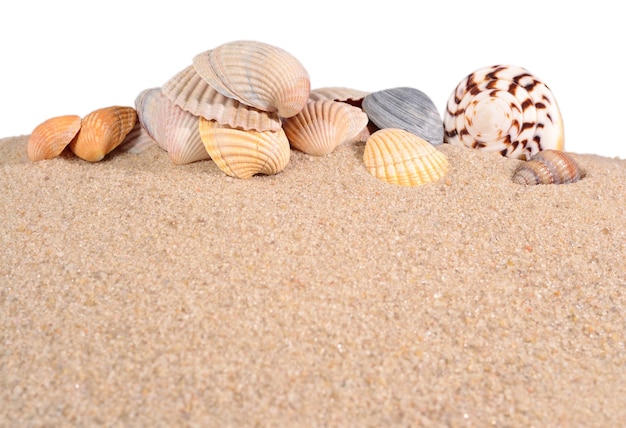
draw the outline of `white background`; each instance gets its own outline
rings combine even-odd
[[[380,2],[329,0],[298,2],[227,0],[138,2],[113,0],[102,2],[57,0],[53,1],[4,1],[0,9],[0,138],[28,134],[42,121],[61,114],[84,115],[97,108],[113,105],[134,105],[135,96],[145,88],[159,86],[190,63],[194,55],[229,41],[244,39],[256,40],[280,46],[298,58],[309,72],[312,87],[345,86],[370,92],[403,85],[420,89],[432,99],[442,115],[448,98],[461,79],[476,69],[495,64],[512,64],[526,68],[550,87],[560,107],[565,125],[565,150],[626,159],[624,104],[626,96],[626,70],[624,66],[626,31],[618,1],[598,0],[582,4],[549,2],[545,0],[506,1],[429,1],[385,0]]]

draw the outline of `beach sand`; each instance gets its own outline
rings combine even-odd
[[[280,174],[243,180],[225,176],[211,160],[177,166],[156,146],[141,154],[114,152],[98,163],[89,163],[67,155],[48,161],[30,162],[26,155],[27,136],[0,139],[1,197],[0,250],[0,425],[5,426],[482,426],[623,426],[626,420],[626,160],[583,154],[572,154],[589,174],[574,184],[523,186],[512,183],[511,174],[520,161],[461,147],[438,146],[450,158],[450,172],[436,183],[410,188],[387,184],[369,175],[362,164],[363,144],[344,145],[323,158],[292,151],[288,167]]]

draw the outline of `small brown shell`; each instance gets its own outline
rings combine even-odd
[[[368,172],[378,178],[389,183],[407,186],[415,186],[436,181],[446,174],[449,168],[449,162],[446,156],[434,146],[427,141],[410,132],[395,128],[385,128],[375,132],[367,139],[363,157],[364,164]]]
[[[137,115],[134,108],[125,106],[112,106],[95,110],[84,117],[79,131],[75,138],[70,142],[69,146],[72,152],[77,156],[87,161],[94,162],[102,160],[106,155],[116,148],[133,128],[137,119]]]
[[[80,129],[81,125],[81,117],[77,115],[64,115],[51,118],[38,125],[32,132],[29,138],[27,146],[27,155],[31,161],[37,161],[45,159],[51,159],[60,155],[76,135]]]
[[[245,179],[257,174],[271,175],[276,174],[284,169],[289,162],[290,154],[289,142],[283,129],[276,131],[246,131],[233,128],[199,117],[199,131],[207,152],[219,168],[226,174],[230,176]]]
[[[587,172],[568,154],[558,150],[547,149],[538,152],[527,161],[521,164],[515,171],[513,175],[513,182],[519,184],[527,185],[546,184],[562,184],[573,183],[585,177]]]
[[[368,122],[368,117],[360,108],[352,106],[347,103],[329,100],[311,101],[296,115],[284,120],[283,127],[291,146],[305,153],[318,156],[322,156],[331,153],[340,144],[351,141],[357,137],[366,126]]]

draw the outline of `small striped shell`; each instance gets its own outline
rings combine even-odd
[[[445,142],[493,152],[498,152],[507,157],[526,160],[539,151],[546,149],[563,150],[564,135],[562,118],[556,101],[550,89],[535,76],[523,68],[510,65],[497,65],[477,70],[464,78],[449,97],[444,115]]]
[[[206,150],[219,168],[226,174],[230,176],[245,179],[257,174],[271,175],[276,174],[283,170],[289,162],[290,154],[289,142],[283,129],[276,131],[246,131],[232,128],[204,118],[199,117],[199,131]]]
[[[277,113],[264,111],[245,105],[234,99],[225,96],[210,86],[195,70],[193,66],[189,66],[178,73],[167,81],[161,89],[164,94],[177,106],[197,116],[202,116],[207,119],[216,121],[234,128],[255,130],[259,131],[272,130],[276,131],[282,126],[280,118]]]
[[[338,145],[354,140],[368,124],[368,117],[361,109],[343,102],[328,100],[321,100],[308,103],[299,113],[283,121],[283,128],[292,147],[308,154],[322,156],[333,152]]]
[[[539,152],[532,156],[529,160],[522,163],[515,171],[513,177],[513,182],[519,184],[527,185],[546,184],[562,184],[573,183],[585,177],[587,172],[568,154],[557,150],[547,149]]]
[[[70,142],[69,147],[74,154],[84,160],[92,162],[96,162],[101,160],[123,142],[128,133],[133,129],[137,119],[137,115],[134,107],[122,106],[112,106],[101,108],[93,111],[82,118],[81,127],[75,138]]]
[[[53,158],[59,156],[77,134],[81,126],[81,117],[77,115],[64,115],[51,118],[36,126],[29,137],[27,147],[27,155],[31,161],[36,161]]]
[[[200,53],[193,58],[193,65],[197,73],[212,87],[227,97],[235,99],[244,104],[264,111],[277,112],[282,117],[290,117],[298,113],[307,102],[310,92],[310,79],[307,71],[295,57],[282,49],[262,42],[242,40],[223,44],[214,49]]]
[[[393,128],[384,128],[373,133],[366,142],[363,159],[366,168],[369,173],[386,182],[406,186],[415,186],[436,181],[445,175],[449,168],[449,162],[445,154],[425,140],[405,130]]]

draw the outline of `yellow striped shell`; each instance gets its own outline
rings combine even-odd
[[[375,132],[367,139],[363,157],[364,164],[368,172],[378,178],[389,183],[407,186],[415,186],[439,180],[449,170],[449,162],[446,156],[434,146],[427,141],[410,132],[395,128],[385,128]]]
[[[555,99],[550,89],[540,80],[524,68],[511,65],[498,65],[477,70],[465,77],[458,85],[449,98],[444,115],[444,139],[446,143],[465,146],[492,152],[498,152],[507,157],[526,160],[539,151],[546,149],[563,150],[564,137],[562,117]]]
[[[59,156],[77,134],[81,126],[81,117],[77,115],[64,115],[51,118],[36,126],[29,137],[27,148],[27,155],[31,161],[36,161],[53,158]]]

